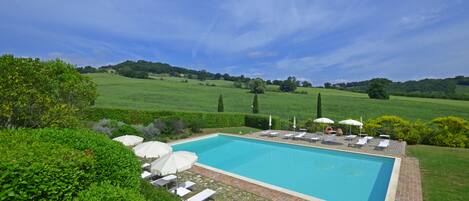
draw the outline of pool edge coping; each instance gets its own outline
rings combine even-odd
[[[313,145],[299,144],[288,142],[274,141],[266,139],[245,136],[233,134],[221,133],[215,133],[176,141],[168,143],[170,146],[209,138],[215,137],[221,135],[250,139],[276,143],[286,144],[299,146],[313,148],[344,152],[367,155],[389,158],[394,159],[393,167],[389,181],[385,199],[384,201],[395,201],[397,193],[398,181],[400,172],[401,162],[401,158],[393,156],[362,152],[339,149],[324,147],[315,146]],[[207,169],[215,172],[223,174],[255,184],[274,190],[279,191],[283,193],[289,194],[303,199],[315,201],[325,201],[315,197],[291,190],[274,185],[239,175],[218,169],[204,164],[196,163],[196,165]]]

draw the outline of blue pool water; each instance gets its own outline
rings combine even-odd
[[[177,151],[183,150],[196,153],[199,158],[198,162],[215,168],[301,193],[329,201],[383,201],[385,198],[394,162],[394,158],[389,158],[322,149],[249,139],[223,135],[174,145],[173,149]]]

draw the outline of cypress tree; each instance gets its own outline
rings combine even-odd
[[[218,112],[224,112],[224,109],[223,98],[221,94],[219,95],[218,104]]]
[[[259,113],[259,106],[257,93],[254,95],[252,107],[252,112],[256,114]]]
[[[322,113],[321,100],[321,95],[322,94],[318,93],[317,102],[317,118],[321,118],[322,117]]]

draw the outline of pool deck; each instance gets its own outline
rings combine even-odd
[[[360,148],[350,145],[357,141],[357,139],[351,141],[345,140],[343,136],[338,136],[335,143],[325,143],[321,141],[313,142],[302,140],[285,139],[281,136],[292,131],[278,131],[280,136],[274,137],[269,137],[261,136],[260,132],[240,136],[250,138],[287,143],[330,149],[334,149],[355,152],[388,156],[401,158],[401,164],[397,189],[394,200],[399,201],[422,201],[422,195],[420,173],[418,160],[412,157],[407,157],[405,154],[406,143],[392,140],[389,147],[385,149],[376,149],[376,145],[379,143],[379,139],[373,139],[366,145]],[[284,200],[285,201],[292,201],[311,200],[295,193],[287,192],[273,188],[268,188],[255,182],[236,177],[225,173],[218,172],[217,170],[201,164],[196,164],[190,171],[223,183],[239,188],[265,198],[276,201]],[[178,142],[173,142],[176,144],[192,139],[186,139]],[[307,138],[314,134],[307,134]]]

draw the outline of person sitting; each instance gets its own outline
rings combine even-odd
[[[332,134],[334,130],[333,129],[332,127],[328,126],[327,128],[326,126],[325,133],[326,134]]]

